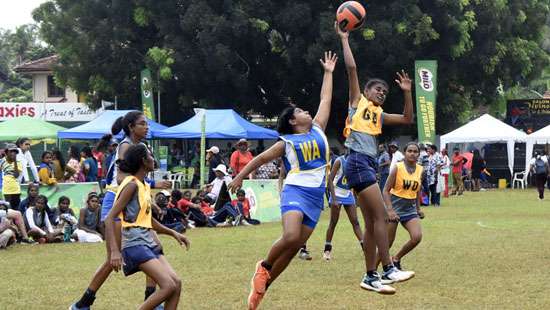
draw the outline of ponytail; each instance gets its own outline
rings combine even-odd
[[[114,135],[118,135],[123,130],[126,136],[130,136],[130,126],[134,126],[138,118],[143,115],[143,112],[137,111],[130,111],[132,112],[128,112],[125,116],[122,116],[116,119],[116,120],[113,124],[111,129],[111,133]]]

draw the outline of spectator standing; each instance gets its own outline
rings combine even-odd
[[[71,145],[68,150],[69,160],[67,163],[68,169],[67,173],[66,182],[72,183],[85,181],[83,177],[82,179],[82,176],[80,162],[80,154],[79,150],[75,145]],[[71,171],[75,172],[71,174]]]
[[[381,190],[383,190],[390,171],[391,159],[389,154],[386,150],[386,148],[384,144],[379,144],[378,148],[379,154],[378,161],[378,171],[380,178],[380,180],[379,185]]]
[[[52,156],[51,165],[53,169],[54,178],[59,182],[63,182],[65,178],[65,171],[67,167],[62,154],[58,149],[57,149],[52,152]]]
[[[530,164],[530,169],[535,177],[536,184],[539,196],[539,200],[544,200],[544,191],[547,179],[550,172],[548,161],[548,157],[543,153],[539,154],[536,154],[534,158],[531,159]]]
[[[450,160],[446,149],[442,149],[441,152],[443,164],[441,169],[441,173],[444,179],[444,197],[448,197],[449,192],[448,191],[448,182],[450,171]]]
[[[437,146],[433,145],[429,145],[428,150],[428,169],[426,175],[428,185],[429,189],[430,199],[430,203],[438,208],[440,205],[440,192],[437,191],[438,184],[441,167],[443,166],[443,160],[441,156],[437,151]]]
[[[49,151],[44,151],[41,157],[41,163],[39,167],[39,173],[40,183],[50,186],[56,185],[57,181],[55,177],[54,178],[54,173],[53,169],[51,165],[52,157],[52,153]]]
[[[18,210],[20,202],[21,190],[19,181],[22,170],[22,163],[17,160],[17,155],[19,151],[16,145],[12,143],[7,143],[5,147],[5,157],[0,160],[0,166],[2,173],[2,192],[4,199],[10,203],[11,208]]]
[[[236,145],[236,149],[231,155],[230,162],[230,166],[232,170],[232,175],[234,176],[238,174],[250,161],[252,161],[253,157],[252,153],[248,150],[249,146],[247,139],[240,139]],[[248,177],[252,179],[252,174]]]
[[[480,189],[480,182],[481,174],[485,167],[485,162],[484,158],[480,154],[479,150],[475,149],[473,152],[473,155],[471,167],[471,173],[473,184],[473,191],[479,191]]]
[[[209,183],[213,181],[216,177],[216,175],[213,169],[221,164],[225,165],[225,161],[224,161],[222,156],[221,156],[219,148],[217,146],[213,146],[207,150],[206,159],[211,169],[209,169],[208,182]]]
[[[389,148],[389,153],[391,158],[390,171],[391,171],[396,164],[404,160],[404,155],[399,151],[397,142],[393,141],[394,142],[390,142],[388,146]]]
[[[279,174],[278,170],[278,166],[276,165],[276,161],[271,161],[261,166],[256,170],[255,177],[257,179],[277,179]]]
[[[460,154],[460,149],[455,147],[453,150],[452,165],[452,169],[453,187],[451,195],[463,195],[464,188],[462,176],[462,172],[464,163],[468,160]]]
[[[97,182],[98,166],[97,161],[93,155],[92,151],[90,147],[87,146],[82,149],[81,154],[81,155],[84,159],[82,166],[85,177],[85,182]]]
[[[19,184],[23,184],[31,182],[28,172],[27,167],[30,167],[35,182],[39,182],[38,171],[31,154],[30,150],[31,144],[31,140],[25,137],[21,137],[16,142],[16,146],[19,152],[17,155],[17,159],[21,164],[22,170],[22,174],[19,175],[18,180]]]

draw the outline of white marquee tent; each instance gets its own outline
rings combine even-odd
[[[514,159],[514,146],[516,142],[525,142],[527,138],[526,134],[499,120],[487,114],[485,114],[480,117],[453,131],[440,137],[440,147],[442,148],[451,143],[483,142],[488,143],[503,142],[507,143],[508,165],[511,175],[513,175]]]
[[[526,145],[526,164],[525,171],[529,171],[529,163],[531,159],[533,151],[534,144],[550,144],[550,125],[549,125],[527,136]]]

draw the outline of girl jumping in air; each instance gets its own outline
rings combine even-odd
[[[366,272],[360,284],[362,288],[385,294],[394,294],[396,289],[381,282],[390,283],[409,280],[415,273],[401,271],[393,265],[390,258],[384,202],[377,181],[377,136],[382,133],[382,125],[408,125],[412,123],[413,117],[413,110],[411,90],[411,80],[406,72],[398,73],[395,81],[403,92],[405,100],[403,114],[389,114],[383,112],[382,107],[389,89],[388,85],[385,81],[378,79],[369,79],[361,93],[355,61],[348,41],[349,33],[340,29],[335,21],[335,28],[342,44],[345,63],[349,81],[349,109],[348,120],[345,133],[347,137],[345,145],[351,151],[344,170],[350,187],[356,192],[358,205],[361,209],[365,224],[365,233],[363,238],[365,242],[364,251],[366,266]],[[377,251],[384,267],[382,277],[377,272]]]
[[[277,132],[281,135],[279,141],[270,148],[256,157],[239,173],[228,187],[233,193],[242,186],[242,181],[252,172],[262,165],[282,156],[287,174],[281,194],[281,206],[283,234],[272,246],[266,258],[256,263],[256,271],[251,282],[251,289],[248,299],[248,309],[256,309],[264,296],[268,287],[286,268],[303,244],[308,240],[316,225],[323,207],[330,150],[327,139],[324,133],[330,114],[332,95],[332,74],[337,61],[336,55],[330,52],[325,52],[324,59],[320,61],[324,69],[324,74],[319,106],[316,116],[312,119],[308,112],[296,107],[291,107],[284,109],[279,117]]]

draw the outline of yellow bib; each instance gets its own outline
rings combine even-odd
[[[411,199],[416,199],[417,194],[421,187],[421,178],[423,170],[422,166],[416,163],[416,168],[414,173],[410,174],[407,170],[404,162],[399,162],[396,164],[397,170],[395,183],[393,187],[389,192],[394,195],[402,198]]]
[[[141,182],[141,181],[134,176],[130,175],[125,178],[118,188],[117,193],[115,197],[115,204],[124,187],[134,180],[138,188],[138,202],[140,206],[140,210],[137,217],[136,221],[131,223],[125,221],[124,218],[123,213],[119,214],[119,218],[121,219],[121,223],[123,228],[130,227],[139,227],[152,228],[151,195],[150,186]]]
[[[382,115],[383,111],[381,107],[376,105],[361,95],[361,98],[359,102],[355,113],[351,119],[352,120],[346,119],[346,127],[344,130],[344,136],[348,137],[352,130],[359,132],[368,134],[374,136],[380,135],[382,132]]]

